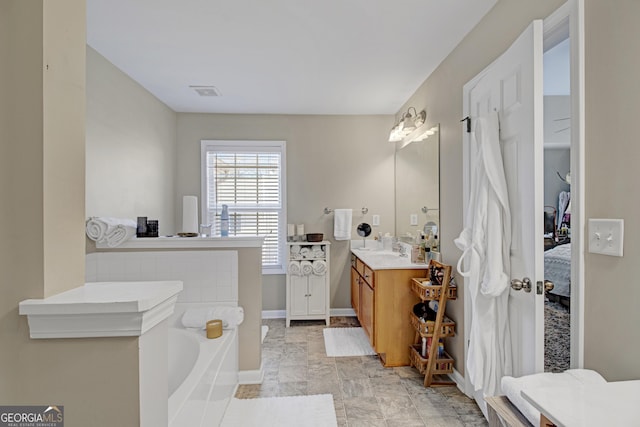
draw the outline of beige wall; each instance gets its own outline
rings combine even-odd
[[[640,288],[638,284],[640,247],[634,240],[640,235],[638,184],[637,174],[640,149],[638,143],[637,122],[640,115],[639,99],[640,53],[638,46],[640,31],[637,19],[640,15],[640,2],[629,0],[616,1],[615,5],[597,0],[585,0],[586,35],[585,39],[586,85],[586,218],[621,218],[625,220],[624,257],[620,258],[586,253],[585,261],[585,367],[597,370],[609,380],[640,379],[640,308]]]
[[[174,194],[176,115],[173,111],[87,45],[86,190],[86,216],[109,216],[136,219],[139,215],[159,220],[160,234],[172,234],[176,232],[174,225]]]
[[[464,84],[487,66],[505,50],[533,19],[546,17],[564,2],[560,0],[537,2],[516,2],[508,0],[500,0],[494,7],[418,89],[402,107],[401,112],[412,106],[419,110],[426,107],[429,122],[440,123],[440,136],[441,240],[443,262],[454,265],[461,254],[452,242],[462,230],[463,221],[462,146],[462,106],[463,96],[462,91]],[[457,335],[448,341],[448,350],[456,361],[455,369],[464,374],[464,349],[463,324],[464,316],[463,299],[464,295],[461,291],[457,300],[447,304],[448,316],[457,322]],[[463,284],[462,277],[455,275],[459,285]]]
[[[84,281],[84,207],[85,33],[85,5],[83,0],[38,1],[7,0],[0,2],[0,101],[0,201],[0,295],[0,403],[5,404],[60,404],[65,406],[66,426],[97,425],[96,420],[110,419],[117,425],[136,425],[138,419],[137,340],[133,338],[97,340],[30,340],[26,317],[18,315],[18,302],[28,298],[40,298],[82,285]]]
[[[387,142],[388,133],[393,123],[392,116],[315,116],[293,115],[231,115],[178,113],[176,207],[185,194],[200,194],[200,139],[261,140],[287,140],[287,206],[288,222],[296,224],[304,223],[306,232],[322,232],[331,242],[331,308],[350,308],[349,242],[333,240],[333,215],[324,215],[323,208],[354,208],[354,235],[356,239],[355,225],[363,221],[371,223],[372,214],[379,214],[381,218],[380,227],[374,228],[374,233],[394,232],[394,145]],[[263,310],[285,310],[285,275],[263,276]],[[359,209],[366,206],[370,210],[363,218]],[[179,211],[175,217],[179,223],[182,217]]]

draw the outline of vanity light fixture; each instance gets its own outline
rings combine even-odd
[[[414,107],[409,107],[406,113],[402,115],[402,119],[391,129],[389,137],[389,142],[398,142],[403,140],[408,135],[415,131],[419,127],[423,125],[426,119],[426,111],[422,110],[419,114]],[[413,109],[413,115],[411,112]]]

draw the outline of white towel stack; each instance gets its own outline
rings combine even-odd
[[[335,240],[351,240],[352,218],[352,209],[334,209],[334,236]]]
[[[223,325],[223,329],[232,329],[242,324],[244,317],[244,312],[242,307],[219,306],[209,306],[207,307],[193,307],[186,310],[182,317],[182,325],[186,328],[190,328],[205,329],[207,321],[217,319],[222,320]]]
[[[314,260],[312,264],[313,270],[313,274],[320,276],[325,275],[327,266],[325,261],[321,260]]]
[[[127,240],[135,236],[136,232],[137,224],[135,220],[109,217],[91,217],[87,220],[86,227],[86,233],[89,238],[99,243],[105,243],[109,247],[114,247],[118,246]]]

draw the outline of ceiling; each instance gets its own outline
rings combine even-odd
[[[112,63],[177,112],[284,114],[395,114],[430,74],[490,9],[497,0],[154,0],[87,0],[87,43]],[[190,86],[215,86],[222,96],[201,97]]]

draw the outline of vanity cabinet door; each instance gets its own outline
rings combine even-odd
[[[360,318],[359,309],[360,280],[360,276],[354,267],[351,270],[351,305],[354,310],[356,314],[356,317]]]
[[[363,280],[360,287],[360,314],[359,319],[362,327],[366,333],[373,348],[375,343],[374,336],[374,290]]]

